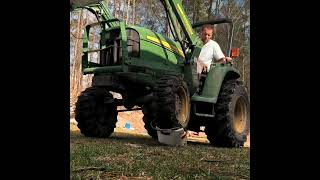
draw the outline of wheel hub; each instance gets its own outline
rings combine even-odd
[[[234,130],[238,133],[242,133],[245,129],[247,121],[246,121],[248,117],[247,111],[247,107],[245,101],[243,97],[240,97],[237,101],[235,106],[234,115],[234,119],[233,124]]]
[[[175,105],[176,111],[176,117],[180,124],[184,127],[187,125],[187,121],[189,112],[189,103],[188,98],[186,92],[183,87],[179,87],[177,91],[176,101]]]

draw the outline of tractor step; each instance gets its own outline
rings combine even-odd
[[[215,114],[213,103],[209,103],[204,101],[193,101],[192,106],[193,107],[192,110],[195,115],[199,117],[207,117],[212,118],[216,115]]]
[[[202,117],[206,117],[213,118],[214,116],[215,115],[207,114],[199,113],[195,113],[196,116]]]

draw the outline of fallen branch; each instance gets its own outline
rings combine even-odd
[[[81,168],[73,170],[72,172],[79,172],[83,171],[92,170],[103,171],[107,169],[104,167],[84,167],[86,168]]]
[[[220,159],[216,160],[214,160],[202,158],[201,157],[200,161],[208,162],[219,163],[234,163],[234,161],[232,160],[227,159],[225,160],[218,160]]]

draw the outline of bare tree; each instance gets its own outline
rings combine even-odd
[[[82,40],[78,37],[81,37],[82,33],[83,19],[83,10],[79,10],[81,11],[77,11],[78,16],[76,20],[78,22],[77,23],[76,27],[72,27],[72,28],[76,28],[76,33],[72,35],[73,39],[73,43],[75,40],[73,51],[74,49],[74,53],[72,63],[70,78],[70,104],[71,116],[73,116],[73,112],[74,106],[82,84],[81,80],[81,76],[82,76],[80,71],[81,69],[81,65],[79,60],[77,59],[80,59],[81,53],[80,49],[82,45]]]
[[[125,20],[126,18],[126,23],[130,22],[129,21],[129,14],[130,4],[130,0],[127,0],[127,12],[126,16]]]
[[[132,0],[132,24],[135,24],[135,18],[136,14],[135,10],[136,10],[135,0]]]
[[[76,59],[79,59],[81,54],[80,49],[82,45],[82,40],[78,38],[76,38],[74,55],[74,59],[72,75],[72,85],[71,90],[72,88],[72,94],[76,96],[78,95],[78,90],[81,85],[81,81],[79,84],[80,76],[82,74],[79,74],[80,68],[80,62]],[[83,22],[83,10],[80,10],[79,14],[78,15],[78,20],[76,37],[81,37],[82,33],[81,35]]]
[[[250,38],[249,34],[250,20],[250,5],[249,7],[250,0],[244,0],[240,5],[239,1],[238,3],[234,0],[225,0],[225,3],[221,5],[220,13],[224,15],[224,16],[232,19],[233,20],[234,28],[234,41],[233,46],[236,47],[240,48],[240,55],[238,59],[237,57],[236,63],[236,67],[240,70],[242,77],[243,82],[244,80],[246,87],[247,85],[249,92],[250,90],[249,84],[250,78],[250,46],[249,42]]]
[[[135,3],[134,8],[135,13],[133,14],[135,14],[133,24],[137,25],[138,24],[140,23],[140,19],[141,15],[140,17],[139,12],[138,10],[142,5],[141,0],[136,0],[138,1],[134,0]]]
[[[192,23],[194,24],[196,22],[197,14],[197,7],[198,7],[194,1],[193,8],[193,12]],[[195,1],[196,1],[197,0],[195,0]]]
[[[114,0],[114,4],[113,2],[114,8],[114,17],[116,18],[118,16],[117,11],[118,10],[117,7],[118,4],[118,0]]]
[[[118,5],[117,14],[117,18],[121,18],[121,0],[117,0]]]
[[[207,12],[208,14],[208,18],[209,20],[211,16],[212,8],[213,0],[209,0],[209,7]]]

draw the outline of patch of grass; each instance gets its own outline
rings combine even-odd
[[[206,143],[194,142],[188,142],[187,146],[181,147],[171,147],[159,144],[157,141],[148,136],[140,135],[128,134],[124,132],[114,132],[110,138],[103,139],[95,138],[87,138],[77,131],[70,134],[71,141],[70,148],[71,152],[70,156],[71,166],[71,179],[164,179],[250,179],[249,175],[250,167],[249,156],[250,150],[247,148],[240,149],[216,148]]]

